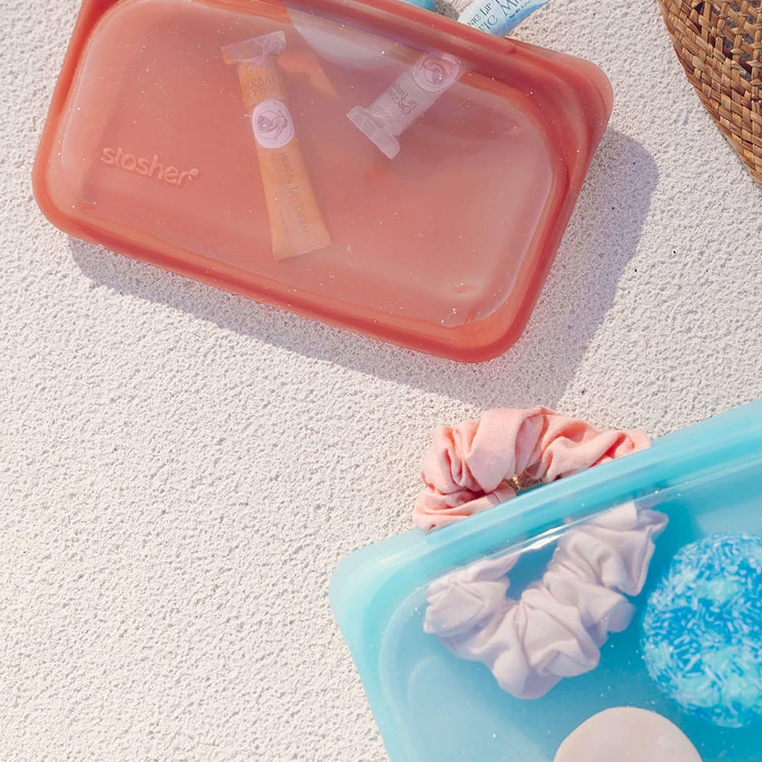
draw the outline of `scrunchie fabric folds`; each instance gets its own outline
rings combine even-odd
[[[625,596],[637,596],[643,589],[654,550],[654,541],[667,525],[666,515],[628,503],[565,531],[541,579],[528,587],[517,600],[506,597],[510,582],[506,575],[520,559],[519,551],[479,561],[435,580],[428,588],[424,631],[437,637],[456,656],[485,664],[503,689],[518,698],[531,699],[542,697],[563,678],[578,676],[598,666],[601,647],[611,632],[621,632],[630,625],[635,609]]]
[[[428,532],[463,519],[515,496],[516,490],[508,481],[520,474],[535,482],[549,482],[648,447],[650,439],[641,431],[600,431],[582,421],[540,407],[532,410],[497,409],[486,413],[480,421],[467,421],[453,427],[442,426],[435,429],[432,445],[423,460],[422,475],[425,486],[416,503],[413,514],[416,526]]]

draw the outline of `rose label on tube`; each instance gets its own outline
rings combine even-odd
[[[461,14],[458,18],[459,22],[497,36],[505,36],[531,14],[549,2],[549,0],[474,0]]]
[[[281,148],[289,144],[295,135],[293,121],[287,107],[280,101],[271,99],[260,103],[254,110],[252,114],[252,126],[256,140],[262,148],[273,149]]]
[[[378,147],[390,160],[400,152],[400,144],[397,138],[425,113],[457,79],[460,73],[460,66],[455,58],[444,54],[429,53],[421,56],[411,68],[406,71],[368,108],[356,106],[348,114],[349,120]]]
[[[251,120],[265,195],[275,259],[283,259],[325,248],[332,242],[324,223],[309,178],[287,101],[276,58],[286,47],[285,36],[281,31],[225,47],[222,51],[225,62],[236,65],[242,91],[247,108],[251,110]]]

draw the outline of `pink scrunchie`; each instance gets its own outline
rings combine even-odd
[[[458,521],[514,497],[517,491],[505,481],[521,475],[535,482],[549,482],[648,447],[650,439],[641,431],[600,431],[580,420],[564,416],[541,407],[533,410],[498,409],[487,412],[480,421],[466,421],[454,427],[440,426],[434,432],[432,445],[424,458],[421,474],[426,487],[420,494],[413,512],[414,525],[427,532]]]

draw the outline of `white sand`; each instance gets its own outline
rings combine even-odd
[[[330,613],[326,593],[329,576],[339,559],[355,548],[409,528],[419,461],[434,425],[472,416],[487,407],[547,405],[604,426],[639,427],[659,436],[762,395],[762,194],[705,113],[675,58],[654,1],[555,0],[521,28],[521,38],[594,60],[611,76],[617,98],[613,119],[531,325],[514,351],[484,366],[457,366],[326,327],[195,284],[65,237],[45,221],[32,200],[30,177],[33,155],[74,18],[76,0],[0,0],[2,109],[0,120],[1,169],[0,407],[0,757],[3,761],[198,762],[376,762],[386,757],[353,666]]]

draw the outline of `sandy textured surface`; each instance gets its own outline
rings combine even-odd
[[[187,281],[67,238],[44,220],[32,198],[29,173],[55,79],[74,20],[76,0],[0,0],[2,111],[0,115],[0,254],[0,696],[0,757],[3,761],[214,762],[374,762],[387,759],[358,680],[327,603],[328,578],[340,557],[361,546],[409,528],[419,461],[434,425],[475,415],[491,406],[547,405],[602,426],[640,427],[656,437],[762,395],[762,194],[700,106],[670,47],[654,0],[634,3],[555,0],[522,27],[520,38],[591,59],[609,74],[617,96],[614,115],[535,315],[519,345],[500,359],[480,366],[458,366],[315,324]]]

